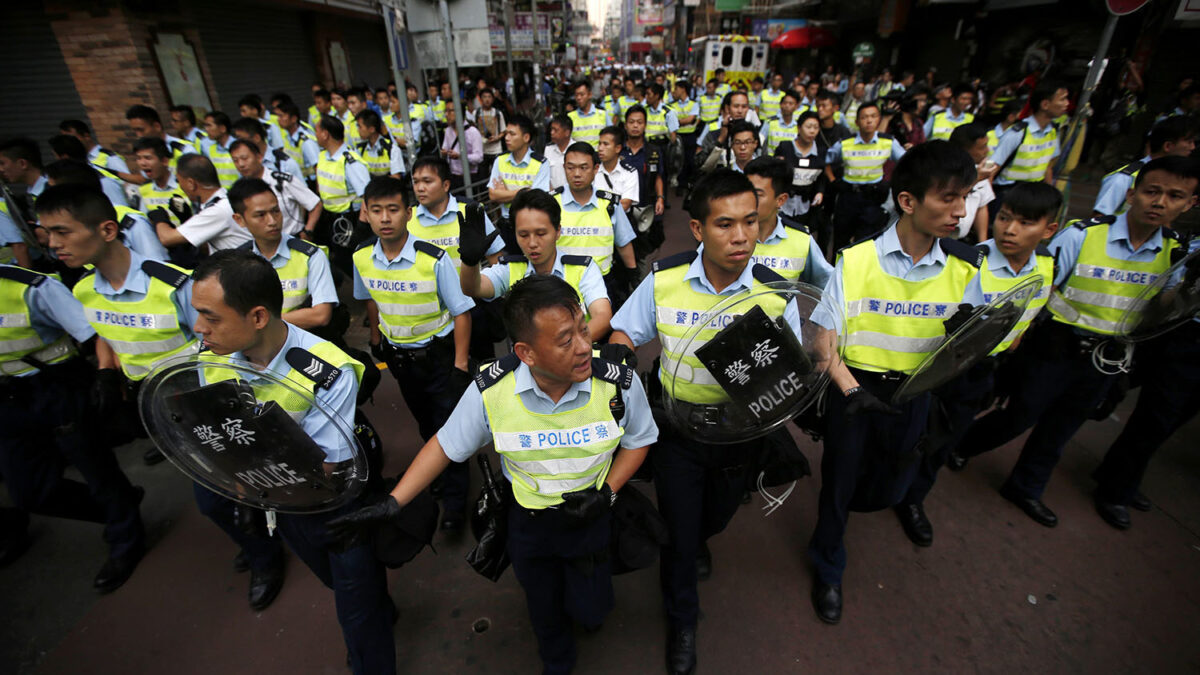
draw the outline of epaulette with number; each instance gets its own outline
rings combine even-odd
[[[943,251],[947,254],[958,258],[977,268],[981,266],[985,257],[984,253],[976,247],[962,242],[956,239],[944,238],[937,240]]]
[[[629,389],[637,373],[633,368],[597,357],[592,358],[592,376],[618,386],[623,389]]]
[[[314,382],[316,387],[329,390],[341,374],[341,370],[324,360],[318,357],[308,350],[301,347],[292,347],[285,355],[286,362],[306,377]]]
[[[445,255],[445,251],[441,248],[431,243],[421,240],[416,240],[414,243],[414,248],[418,251],[439,259]]]
[[[754,278],[761,283],[770,283],[780,281],[786,281],[783,277],[775,271],[768,267],[758,263],[754,263],[751,270]]]
[[[290,182],[293,178],[292,174],[286,172],[280,171],[272,171],[272,177],[278,181],[285,182]]]
[[[1143,160],[1137,160],[1139,161],[1132,162],[1124,166],[1117,170],[1117,173],[1129,176],[1132,176],[1139,172],[1144,165]]]
[[[623,157],[619,159],[618,164],[625,169],[632,172],[636,172],[637,168],[625,158]]]
[[[563,265],[571,265],[586,266],[590,265],[593,259],[591,256],[583,255],[563,255],[561,258]]]
[[[503,377],[517,368],[521,362],[515,353],[511,353],[481,368],[474,378],[475,383],[481,392],[499,382]]]
[[[146,260],[141,263],[141,268],[145,273],[178,289],[185,285],[187,281],[190,277],[187,273],[163,263],[152,260]]]
[[[309,257],[311,257],[315,255],[319,249],[316,245],[312,243],[299,238],[293,237],[287,241],[288,248],[301,253]]]
[[[1070,222],[1067,226],[1072,226],[1080,229],[1084,229],[1099,225],[1111,225],[1117,220],[1117,215],[1101,215],[1083,219],[1078,219]]]
[[[652,271],[657,272],[692,263],[698,255],[698,251],[686,251],[672,255],[654,262],[652,266]]]
[[[0,265],[0,278],[24,284],[31,287],[36,287],[43,283],[47,276],[15,265]]]
[[[499,264],[528,263],[528,260],[526,256],[517,254],[507,254],[498,259]]]

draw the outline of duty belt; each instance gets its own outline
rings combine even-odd
[[[856,183],[845,181],[843,181],[844,187],[853,192],[865,192],[879,190],[887,191],[887,184],[881,181],[874,183]]]
[[[663,136],[648,137],[645,141],[649,144],[665,144],[669,143],[670,138],[668,134]]]
[[[684,413],[683,417],[691,424],[699,426],[703,425],[712,426],[719,425],[726,416],[726,404],[692,404],[677,400],[674,404]]]
[[[388,345],[393,358],[400,364],[414,363],[432,356],[443,351],[452,346],[449,337],[434,338],[424,347],[408,349],[399,347],[389,341]]]

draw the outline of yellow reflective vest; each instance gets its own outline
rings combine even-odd
[[[37,363],[50,365],[64,362],[78,354],[70,335],[65,332],[52,343],[45,342],[33,327],[31,312],[26,298],[29,290],[45,282],[48,276],[20,267],[9,265],[0,265],[0,375],[5,376],[23,375],[38,370]]]
[[[1021,318],[1002,343],[993,350],[992,354],[1003,352],[1028,329],[1033,320],[1047,303],[1054,280],[1054,258],[1044,246],[1039,246],[1035,253],[1035,268],[1027,274],[1013,278],[1002,278],[995,275],[987,264],[983,264],[980,269],[980,284],[985,302],[990,303],[997,297],[1029,279],[1035,277],[1040,278],[1042,286],[1030,300]]]
[[[414,246],[417,252],[415,263],[408,268],[383,270],[376,267],[373,260],[374,243],[366,244],[353,254],[353,262],[363,283],[379,310],[379,330],[391,343],[402,344],[418,343],[434,337],[452,321],[451,313],[441,302],[438,293],[435,264],[446,252],[425,241],[415,241]]]

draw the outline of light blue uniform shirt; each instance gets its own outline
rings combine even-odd
[[[636,236],[626,214],[618,202],[613,211],[612,220],[615,244],[619,247],[623,246],[633,241]],[[590,197],[586,203],[580,204],[576,201],[570,189],[563,189],[563,210],[570,213],[585,212],[599,208],[595,188],[592,189]]]
[[[638,346],[648,343],[658,336],[656,308],[654,294],[654,283],[656,274],[651,273],[643,280],[612,319],[612,330],[624,332]],[[737,279],[722,291],[717,292],[705,275],[703,265],[703,245],[701,244],[696,258],[689,266],[684,278],[695,292],[709,295],[730,296],[750,289],[754,286],[753,265],[748,263]],[[788,302],[783,315],[797,338],[801,338],[800,321],[795,302]]]
[[[1157,229],[1137,250],[1133,249],[1129,236],[1127,214],[1120,214],[1109,228],[1105,252],[1112,258],[1134,262],[1152,262],[1162,250],[1164,244],[1162,228]],[[1048,247],[1052,254],[1056,255],[1059,267],[1055,282],[1055,287],[1061,287],[1073,272],[1086,236],[1087,230],[1071,226],[1064,229],[1054,237]]]
[[[1009,158],[1020,146],[1025,134],[1025,130],[1018,130],[1014,124],[998,139],[998,144],[991,157],[996,164],[1003,166]],[[1048,123],[1045,127],[1038,126],[1035,116],[1031,115],[1023,120],[1028,126],[1028,129],[1035,140],[1039,140],[1043,138],[1053,130],[1053,122]],[[995,178],[993,182],[996,185],[1012,185],[1013,181],[1003,178],[1003,170]],[[1057,139],[1054,150],[1051,156],[1051,161],[1060,154],[1061,146]]]
[[[14,220],[5,211],[0,211],[0,245],[4,245],[14,243],[25,243],[21,231]]]
[[[447,457],[456,462],[465,462],[479,449],[492,441],[492,434],[479,388],[473,384],[468,387],[445,424],[437,433],[438,441]],[[590,401],[592,378],[571,385],[557,403],[540,389],[527,365],[522,362],[509,377],[516,377],[515,390],[525,408],[535,414],[547,415],[563,413],[583,407]],[[617,423],[625,430],[618,447],[632,449],[649,446],[658,440],[658,430],[650,413],[650,406],[639,378],[635,377],[629,389],[621,391],[626,413]],[[511,480],[505,465],[501,463],[502,472]]]
[[[805,268],[802,272],[800,278],[803,281],[819,288],[823,288],[826,284],[833,271],[833,267],[825,258],[815,237],[810,237],[809,248]],[[781,217],[777,215],[776,225],[771,234],[762,244],[773,245],[789,238],[788,228],[783,225]],[[757,247],[755,252],[752,256],[752,260],[772,268],[762,260],[766,255],[759,255]]]
[[[839,141],[831,146],[827,152],[825,160],[827,164],[842,164],[842,149],[843,141]],[[898,142],[893,139],[890,158],[893,161],[898,161],[904,154],[903,146]],[[860,181],[853,184],[870,184],[882,182],[882,177],[872,181]],[[859,131],[854,137],[858,142],[866,144],[866,141]]]
[[[264,111],[264,117],[257,119],[267,131],[267,143],[270,148],[283,148],[282,135],[278,126],[272,123],[270,118],[270,114]]]
[[[129,227],[122,227],[122,239],[126,246],[144,258],[159,261],[167,261],[169,257],[168,252],[159,239],[154,227],[142,212],[131,213],[132,222]]]
[[[1021,269],[1014,272],[1004,254],[997,247],[993,238],[980,244],[988,249],[984,264],[992,275],[1000,279],[1017,279],[1036,271],[1038,260],[1036,252],[1032,254]],[[1050,286],[1045,284],[1037,294],[1037,298],[1046,297],[1050,292]],[[986,303],[990,303],[999,295],[994,293],[983,293],[983,298]]]
[[[963,124],[968,111],[964,110],[962,114],[956,117],[953,113],[952,109],[947,108],[944,112],[945,119],[953,123],[959,124]],[[924,125],[924,133],[926,138],[930,138],[932,134],[935,115],[930,114]]]
[[[299,143],[299,147],[303,164],[303,168],[315,167],[319,159],[320,153],[320,149],[314,138],[313,132],[305,130],[302,125],[298,125],[295,132],[289,134],[289,138],[292,145]],[[298,138],[303,130],[305,138],[302,141]]]
[[[103,175],[98,175],[102,191],[109,200],[115,206],[128,206],[128,202],[121,182],[113,178]]]
[[[585,311],[595,300],[608,299],[607,291],[600,271],[595,262],[591,261],[583,273],[578,290],[583,298]],[[498,298],[507,294],[510,288],[509,281],[509,263],[502,263],[482,270],[481,274],[492,282],[494,292],[488,300]],[[556,258],[550,275],[565,279],[565,275],[561,252],[556,252]],[[534,272],[533,264],[527,266],[525,277],[532,276]]]
[[[325,413],[313,406],[299,422],[301,427],[325,453],[327,461],[333,463],[349,460],[353,455],[348,444],[351,440],[344,436]],[[329,388],[317,388],[314,396],[329,411],[341,418],[347,431],[353,430],[359,385],[354,370],[350,368],[341,368],[341,373]],[[286,359],[287,352],[294,347],[308,349],[325,341],[318,337],[287,323],[288,333],[283,345],[265,369],[282,380],[293,369]],[[238,377],[252,386],[258,380],[245,370],[240,370]],[[245,361],[244,355],[240,352],[230,353],[226,358]]]
[[[337,305],[339,301],[333,281],[331,271],[327,257],[321,249],[317,248],[313,255],[309,257],[308,266],[307,290],[313,306],[325,303]],[[267,259],[277,271],[288,264],[293,253],[292,249],[288,246],[288,242],[296,237],[286,235],[281,239],[274,255]],[[251,241],[251,246],[254,253],[265,258],[255,242]]]
[[[281,160],[275,156],[275,149],[268,148],[267,152],[262,157],[262,163],[266,172],[278,171],[290,174],[298,181],[303,183],[305,179],[300,165],[288,155]]]
[[[194,127],[181,139],[193,145],[193,146],[197,145],[197,141],[199,140],[199,144],[202,145],[207,136],[202,134],[202,133],[198,128]]]
[[[550,168],[548,162],[543,161],[531,184],[530,189],[539,189],[545,191],[550,191]],[[531,159],[531,150],[527,147],[524,157],[519,161],[515,160],[515,155],[509,153],[510,162],[515,166],[522,168],[527,167]],[[499,166],[499,159],[493,162],[488,183],[489,188],[500,177]],[[501,205],[502,216],[508,218],[510,204],[505,203]]]
[[[111,152],[103,163],[104,167],[112,171],[122,173],[130,173],[126,161],[119,155]],[[96,162],[96,157],[101,153],[101,147],[98,143],[90,149],[87,154],[87,158],[90,164]]]
[[[418,205],[414,212],[419,223],[429,227],[449,224],[457,221],[459,201],[453,195],[449,195],[445,210],[440,217],[434,217],[430,211],[423,205]],[[497,236],[487,250],[486,255],[490,256],[501,252],[504,248],[503,238]],[[484,217],[484,229],[485,235],[489,235],[496,229],[485,212]],[[444,247],[444,242],[430,241],[440,247]]]
[[[759,139],[760,151],[767,156],[773,155],[779,144],[777,142],[774,147],[768,145],[769,128],[772,121],[778,119],[780,125],[782,129],[796,129],[798,126],[798,117],[800,116],[793,112],[791,123],[784,123],[782,119],[782,114],[763,120],[759,133]],[[814,141],[813,145],[814,153],[816,144]]]
[[[439,302],[455,317],[474,308],[474,301],[462,293],[458,273],[449,255],[443,255],[434,265]],[[415,264],[417,252],[413,243],[418,239],[412,236],[408,236],[400,253],[395,259],[389,261],[383,251],[381,243],[377,240],[372,247],[372,261],[376,270],[405,270]],[[450,334],[455,326],[452,320],[435,336],[418,342],[401,344],[393,343],[395,347],[403,349],[414,349],[424,347],[434,338]],[[353,267],[354,298],[361,300],[372,299],[359,273],[357,266]]]
[[[665,122],[669,133],[673,132],[677,132],[679,125],[677,116],[674,110],[669,109],[664,102],[661,102],[657,108],[646,106],[648,111],[652,111],[655,113],[665,112]]]
[[[77,341],[82,343],[90,339],[95,335],[95,331],[86,320],[82,305],[63,283],[51,277],[36,286],[28,286],[24,296],[25,302],[29,310],[30,325],[45,344],[49,345],[57,340],[66,332]],[[19,376],[30,376],[36,374],[37,369]]]
[[[119,290],[114,289],[107,279],[105,279],[98,269],[91,275],[94,290],[111,302],[137,302],[144,299],[148,290],[151,277],[140,268],[146,259],[135,251],[130,250],[130,265],[123,287]],[[189,278],[182,286],[175,291],[173,298],[176,308],[180,331],[189,338],[195,337],[194,328],[199,314],[192,305],[191,301],[193,281]],[[78,283],[88,283],[85,277]]]
[[[360,161],[345,164],[346,183],[352,193],[358,196],[352,203],[352,210],[358,210],[361,205],[361,198],[370,179],[369,171],[364,163]],[[330,160],[336,160],[346,153],[350,148],[348,143],[344,142],[334,153],[326,153]]]
[[[1127,193],[1134,181],[1134,177],[1119,171],[1115,171],[1103,178],[1094,206],[1092,210],[1107,215],[1113,215],[1125,205]],[[1143,167],[1153,159],[1149,155],[1139,160]]]
[[[675,101],[671,103],[676,120],[677,127],[678,129],[678,117],[699,116],[699,104],[695,99],[689,98],[687,102]],[[698,125],[698,118],[693,123]]]
[[[41,174],[27,190],[28,195],[36,202],[36,198],[48,187],[48,180],[44,174]]]
[[[914,264],[910,256],[902,250],[894,222],[874,241],[880,266],[886,274],[910,281],[920,281],[932,278],[943,271],[947,263],[946,254],[936,241],[928,253]],[[812,319],[827,329],[835,329],[840,336],[843,331],[842,321],[833,318],[844,316],[845,300],[843,285],[843,258],[839,256],[834,267],[834,272],[825,287],[820,307]],[[976,305],[985,304],[978,274],[966,287],[961,302]],[[946,318],[952,316],[953,312],[949,312]]]

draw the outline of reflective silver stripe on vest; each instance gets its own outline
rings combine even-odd
[[[189,338],[182,334],[178,334],[166,340],[156,341],[135,342],[116,340],[104,338],[118,355],[133,355],[168,352],[178,349],[188,343]]]
[[[141,377],[146,375],[156,368],[169,362],[187,357],[198,353],[201,345],[198,339],[189,348],[175,354],[172,354],[159,359],[147,366],[134,365],[130,364],[122,364],[123,368],[127,374],[132,377]]]
[[[38,348],[44,344],[44,341],[39,337],[35,335],[27,338],[15,340],[0,341],[0,353],[6,354]]]
[[[162,329],[178,327],[178,318],[176,314],[147,314],[118,312],[109,309],[85,308],[87,319],[90,323],[128,328],[149,329]]]
[[[753,255],[751,258],[752,262],[761,264],[771,269],[789,271],[803,271],[806,265],[807,259],[798,257],[782,257],[767,255]]]
[[[871,331],[857,331],[843,337],[843,347],[858,346],[871,347],[899,353],[927,353],[936,349],[946,337],[942,336],[928,338],[902,337]]]
[[[511,470],[518,474],[519,479],[527,484],[536,486],[536,493],[544,495],[555,495],[577,490],[594,485],[597,478],[596,473],[585,477],[569,479],[537,479],[522,472],[509,458],[505,457],[505,461],[509,466]],[[606,462],[610,458],[609,453],[601,456]]]
[[[679,355],[683,352],[686,340],[685,338],[675,337],[663,334],[659,335],[661,345],[664,351]],[[697,349],[707,343],[702,339],[693,339],[688,347],[684,356],[694,356]]]
[[[449,312],[445,311],[437,319],[415,326],[390,326],[381,321],[380,328],[390,337],[400,339],[422,334],[428,332],[445,324],[450,318]]]
[[[719,385],[717,381],[706,368],[694,368],[689,364],[677,361],[664,354],[661,358],[661,365],[665,383],[672,377],[678,380],[698,385]]]
[[[308,295],[291,295],[293,296],[284,295],[282,308],[283,312],[288,312],[300,306],[308,299]]]
[[[611,225],[606,227],[600,226],[583,226],[578,225],[574,226],[561,226],[561,236],[577,236],[581,237],[594,236],[613,236],[613,229]]]
[[[417,316],[429,314],[437,311],[440,306],[440,302],[436,300],[432,302],[420,304],[384,303],[377,303],[380,313],[395,316]]]
[[[44,363],[50,363],[62,357],[75,352],[75,346],[65,334],[53,343],[33,353],[26,355],[26,357]],[[14,375],[34,370],[34,367],[23,361],[17,360],[0,363],[0,374],[9,375]]]
[[[1046,307],[1067,322],[1073,324],[1100,332],[1116,333],[1119,327],[1119,322],[1109,321],[1090,316],[1082,315],[1077,308],[1066,302],[1059,292],[1054,292],[1047,303]]]
[[[552,459],[536,461],[525,461],[514,459],[512,455],[506,455],[509,465],[528,475],[557,475],[574,474],[589,472],[602,466],[608,461],[612,453],[610,452],[584,457]],[[517,434],[506,434],[514,436]]]
[[[1136,298],[1114,295],[1093,291],[1084,290],[1067,285],[1055,295],[1061,294],[1064,299],[1096,307],[1125,310],[1132,306],[1136,303]]]
[[[28,327],[30,323],[29,315],[25,313],[15,313],[11,314],[0,314],[0,327],[9,328]]]
[[[1075,266],[1073,275],[1082,278],[1123,283],[1141,286],[1148,285],[1154,282],[1160,275],[1156,273],[1126,270],[1116,268],[1080,263]]]

